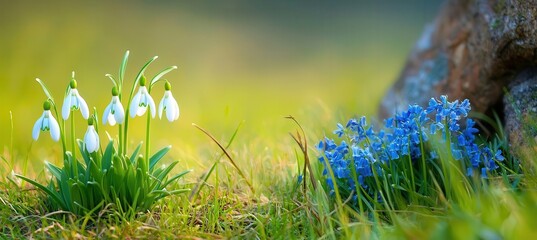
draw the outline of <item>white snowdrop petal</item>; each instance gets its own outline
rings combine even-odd
[[[103,113],[103,117],[102,119],[103,125],[105,125],[107,121],[108,119],[109,121],[109,117],[112,105],[112,101],[105,109]]]
[[[81,96],[77,94],[77,98],[79,105],[80,110],[82,115],[84,119],[88,119],[89,117],[89,110],[88,106],[86,102]]]
[[[58,122],[56,120],[49,111],[48,115],[49,117],[49,123],[50,131],[49,129],[52,138],[54,141],[58,141],[60,138],[60,130]]]
[[[147,108],[146,106],[138,106],[137,109],[136,115],[139,116],[141,116],[146,112]]]
[[[117,101],[115,105],[114,116],[117,123],[122,124],[124,122],[125,114],[124,109],[120,101]]]
[[[65,99],[64,100],[62,108],[62,116],[64,120],[67,120],[69,117],[71,109],[71,99],[70,95],[71,93],[71,89],[70,89]]]
[[[116,122],[115,118],[113,114],[109,114],[108,117],[108,122],[110,125],[111,126],[115,126]]]
[[[133,98],[129,107],[130,111],[130,116],[133,118],[137,115],[139,106],[141,90],[138,91],[138,92]]]
[[[174,119],[175,120],[177,120],[179,118],[180,114],[180,110],[177,102],[175,101],[174,100],[174,104],[176,111],[175,110],[176,115]]]
[[[32,130],[32,138],[35,140],[37,140],[39,136],[41,129],[41,127],[43,119],[44,114],[36,121]]]
[[[175,106],[174,108],[171,101],[169,100],[172,100],[168,98],[166,109],[166,116],[169,122],[170,120],[170,122],[174,121],[175,113]]]
[[[154,118],[156,114],[156,109],[155,104],[152,98],[149,94],[147,94],[147,98],[149,107],[151,112],[152,118]]]
[[[159,119],[162,119],[162,113],[164,109],[164,105],[165,97],[163,97],[160,102],[159,105],[158,111],[159,117]]]

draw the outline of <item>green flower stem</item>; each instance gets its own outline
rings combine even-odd
[[[71,144],[73,156],[74,158],[75,152],[75,125],[74,116],[71,116]]]
[[[145,160],[142,165],[144,167],[142,168],[144,175],[148,170],[148,165],[150,150],[150,132],[151,118],[151,114],[149,113],[147,114],[146,129],[146,139],[145,146],[146,144],[145,155]]]
[[[150,111],[154,109],[150,109],[151,107],[152,106],[148,106],[147,120],[146,123],[146,139],[145,146],[146,144],[145,155],[145,160],[142,165],[143,167],[142,169],[144,174],[149,170],[149,166],[150,142],[150,134],[151,116]],[[148,94],[150,94],[152,89],[152,85],[150,84],[149,83],[147,87],[148,91]]]
[[[74,115],[72,112],[71,121],[71,135],[72,153],[72,158],[71,166],[74,166],[74,173],[75,179],[78,179],[78,161],[76,158],[76,144],[75,129],[76,131],[75,124]]]
[[[52,104],[56,117],[56,118],[60,120],[60,136],[62,145],[63,155],[64,153],[64,158],[66,157],[66,153],[67,149],[66,149],[65,130],[65,122],[61,116],[59,115],[58,114],[57,108],[55,103],[52,98],[51,100],[49,97],[49,100]]]
[[[122,146],[122,138],[123,140],[122,131],[122,124],[119,124],[118,127],[118,133],[119,137],[118,142],[118,151],[119,155],[123,156],[124,154]],[[126,117],[128,117],[127,115]]]

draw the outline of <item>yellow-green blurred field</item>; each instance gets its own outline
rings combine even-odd
[[[80,92],[91,107],[96,107],[100,114],[110,99],[111,82],[105,76],[106,72],[116,75],[124,51],[131,50],[126,80],[131,81],[142,64],[155,54],[160,57],[147,72],[150,76],[165,66],[176,65],[180,68],[168,75],[181,110],[179,122],[153,121],[153,148],[173,144],[172,156],[181,160],[179,167],[195,169],[191,177],[196,177],[207,168],[217,151],[215,145],[190,124],[195,123],[207,129],[225,143],[239,124],[244,123],[232,147],[235,156],[248,171],[265,165],[290,171],[294,170],[294,145],[287,133],[296,127],[283,116],[293,115],[302,123],[311,139],[317,139],[334,127],[336,122],[358,114],[374,115],[379,100],[400,71],[408,54],[426,22],[432,19],[439,5],[438,1],[417,1],[403,2],[395,1],[366,1],[333,3],[272,1],[268,2],[235,1],[223,2],[203,2],[147,1],[100,3],[78,1],[61,3],[18,1],[2,1],[0,9],[0,97],[0,146],[4,147],[4,155],[14,160],[17,172],[23,171],[23,162],[29,158],[27,174],[42,172],[44,160],[59,164],[60,146],[43,133],[38,142],[32,142],[31,127],[41,113],[45,95],[34,79],[38,77],[46,82],[58,101],[62,99],[72,71],[76,71]],[[143,129],[144,119],[134,119],[131,131],[132,146],[144,138],[144,132],[135,132],[136,125]],[[158,102],[164,90],[159,85],[152,95]],[[108,126],[103,128],[114,136],[116,129]],[[81,138],[86,129],[79,127],[77,136]],[[86,125],[78,114],[78,126]],[[15,156],[7,153],[12,144]],[[14,128],[9,128],[11,111]]]

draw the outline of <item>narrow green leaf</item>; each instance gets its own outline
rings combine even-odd
[[[118,83],[120,87],[121,88],[123,85],[124,78],[127,65],[129,56],[129,52],[130,53],[127,49],[124,56],[119,69],[119,83]],[[117,90],[121,91],[121,89],[119,89]]]
[[[69,178],[66,173],[66,171],[62,171],[61,179],[60,179],[58,184],[59,188],[59,191],[62,195],[64,201],[67,208],[66,210],[73,211],[72,202],[71,192],[69,184]]]
[[[163,184],[162,184],[161,188],[164,188],[171,183],[176,180],[191,172],[193,170],[188,170],[184,171],[174,176],[168,180]]]
[[[46,161],[45,160],[45,165],[49,170],[53,176],[57,179],[61,179],[61,171],[63,170],[50,163]]]
[[[138,85],[139,81],[144,73],[147,67],[154,61],[159,57],[157,56],[155,56],[146,63],[141,69],[137,75],[135,79],[135,81],[133,87],[134,87],[133,89]]]
[[[220,162],[216,161],[215,161],[211,167],[202,177],[201,181],[198,182],[194,189],[189,196],[189,200],[192,201],[197,194],[201,191],[202,187],[203,187],[214,170],[218,164]]]
[[[136,165],[136,161],[137,157],[142,145],[142,143],[140,143],[136,148],[130,158],[130,162],[134,165]]]
[[[118,87],[118,86],[114,77],[110,74],[105,74],[105,76],[109,78],[113,83],[113,84],[117,89]]]
[[[106,148],[104,153],[103,154],[102,160],[101,164],[102,164],[101,168],[103,172],[109,170],[112,164],[112,160],[115,150],[113,146],[113,141],[110,141]]]
[[[172,71],[178,68],[176,67],[178,66],[170,66],[172,67],[168,67],[162,70],[153,77],[150,83],[150,86],[152,86],[160,80],[163,76]]]
[[[161,190],[157,190],[153,192],[156,193],[161,194],[154,200],[156,201],[167,196],[171,195],[175,195],[188,192],[192,189],[181,189],[177,190],[169,191]]]
[[[83,158],[86,165],[89,165],[90,163],[90,157],[84,147],[84,143],[81,139],[77,139],[77,143],[79,148],[79,150]]]
[[[24,180],[38,188],[42,190],[50,196],[56,203],[60,205],[62,209],[67,209],[64,202],[61,200],[57,192],[52,191],[48,188],[44,186],[33,180],[21,175],[16,174],[15,176],[16,176]]]
[[[150,163],[149,167],[149,171],[152,172],[154,167],[161,159],[171,148],[171,146],[166,146],[168,147],[165,147],[160,150],[152,156],[150,157],[149,162]]]
[[[172,162],[169,166],[165,167],[163,171],[157,176],[155,177],[161,181],[165,180],[164,179],[169,173],[178,163],[178,161],[174,161],[176,162]]]
[[[54,101],[54,97],[53,99],[52,95],[43,81],[42,81],[38,78],[36,78],[36,80],[41,86],[45,94],[48,98],[49,99],[50,99],[53,104],[55,104]]]

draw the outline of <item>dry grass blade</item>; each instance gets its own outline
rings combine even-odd
[[[247,178],[241,170],[227,151],[226,148],[224,148],[222,144],[220,144],[218,140],[208,132],[199,126],[193,123],[192,124],[192,125],[209,137],[214,142],[215,142],[222,151],[226,156],[242,178],[243,178],[249,187],[253,194],[255,191],[252,184],[249,182]]]
[[[304,177],[303,175],[304,181],[304,189],[305,191],[307,186],[306,182],[307,172],[308,170],[310,174],[310,180],[314,189],[316,189],[316,182],[313,173],[309,158],[308,151],[308,146],[306,136],[304,131],[301,125],[293,116],[289,115],[290,116],[284,117],[291,120],[296,123],[300,130],[296,132],[296,136],[291,133],[289,133],[290,135],[295,141],[299,146],[304,156],[304,164],[303,171]]]

